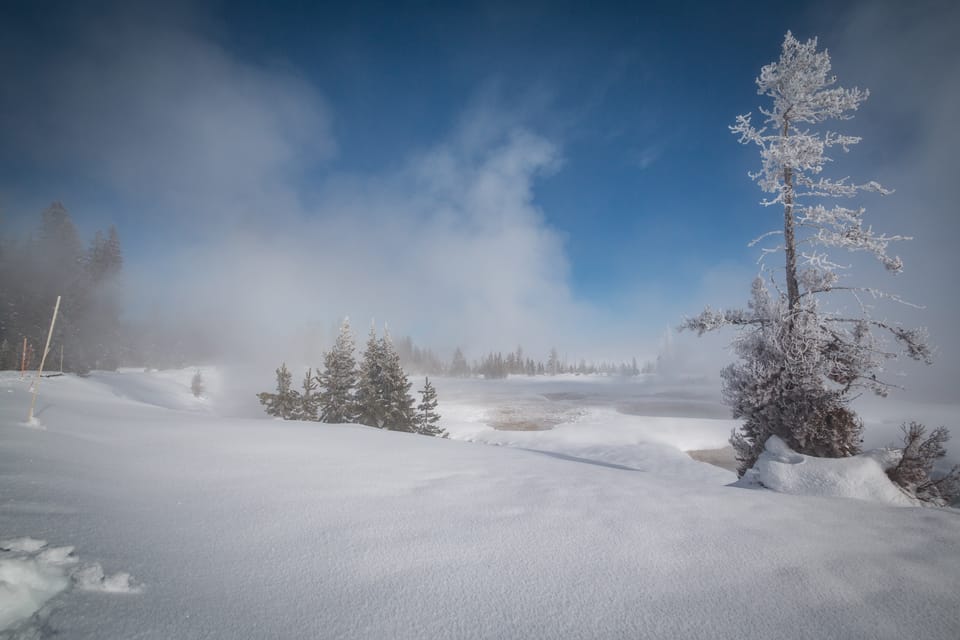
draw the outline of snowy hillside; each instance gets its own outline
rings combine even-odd
[[[496,383],[497,402],[483,405],[470,382],[440,382],[441,410],[453,439],[445,440],[350,425],[286,422],[260,417],[237,417],[239,403],[229,399],[230,373],[204,370],[210,397],[197,399],[189,393],[191,371],[170,373],[127,372],[44,379],[37,411],[41,429],[22,426],[29,404],[28,383],[0,373],[0,626],[0,637],[151,638],[895,638],[960,638],[960,520],[956,511],[889,505],[861,500],[791,495],[729,486],[735,474],[691,459],[682,450],[723,446],[731,424],[697,410],[698,418],[631,415],[592,400],[610,391],[595,381],[558,381],[553,404],[543,402],[545,390],[516,379]],[[495,430],[490,422],[545,422],[550,430]]]

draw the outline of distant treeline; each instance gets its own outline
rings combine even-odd
[[[42,213],[38,227],[21,239],[5,232],[0,238],[0,369],[36,368],[40,362],[57,296],[63,296],[46,366],[50,369],[60,367],[60,358],[65,371],[84,373],[92,369],[116,369],[122,357],[120,318],[121,307],[118,277],[124,261],[116,228],[111,226],[106,233],[98,231],[89,244],[84,245],[67,211],[61,203],[55,202]]]
[[[444,361],[428,348],[422,348],[415,345],[410,337],[403,337],[396,342],[396,349],[405,368],[410,371],[422,374],[461,377],[482,376],[487,379],[505,378],[509,375],[525,375],[530,376],[568,374],[587,375],[591,374],[632,376],[655,372],[655,365],[648,362],[639,368],[635,357],[629,361],[615,362],[604,361],[599,363],[589,362],[584,359],[572,363],[561,357],[555,348],[551,349],[546,361],[534,359],[525,355],[522,345],[505,355],[501,352],[490,352],[479,360],[468,362],[460,348],[456,349],[450,361]]]

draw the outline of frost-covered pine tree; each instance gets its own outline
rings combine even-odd
[[[381,352],[383,360],[382,373],[382,397],[385,402],[385,412],[382,427],[392,430],[411,432],[415,431],[415,413],[414,408],[415,400],[410,393],[412,385],[403,369],[399,355],[393,345],[389,332],[385,329],[384,336],[381,340]]]
[[[779,60],[763,67],[757,81],[758,93],[770,99],[770,106],[759,109],[765,121],[757,128],[750,114],[738,116],[731,129],[743,144],[754,144],[760,149],[761,170],[750,175],[769,196],[763,206],[782,208],[783,227],[759,237],[750,246],[775,236],[781,240],[776,246],[763,248],[764,277],[777,291],[772,297],[763,278],[755,283],[749,309],[718,312],[708,309],[681,326],[701,333],[730,325],[742,329],[733,346],[741,361],[723,371],[725,400],[733,407],[734,417],[746,419],[742,430],[731,438],[741,463],[741,474],[752,465],[770,434],[779,435],[798,451],[812,455],[849,456],[858,450],[861,425],[848,405],[852,396],[864,388],[884,396],[893,385],[882,379],[884,361],[902,354],[929,363],[931,356],[924,331],[873,318],[866,298],[900,299],[872,288],[841,284],[844,267],[827,253],[833,249],[872,254],[889,272],[902,271],[902,260],[887,252],[890,243],[908,238],[879,234],[863,221],[865,209],[842,202],[863,193],[891,194],[874,180],[863,183],[822,175],[833,159],[831,151],[847,151],[862,139],[830,130],[825,122],[849,120],[869,94],[865,90],[837,87],[828,51],[818,51],[816,38],[803,43],[787,32]],[[860,312],[849,314],[826,309],[827,293],[850,293]],[[785,256],[782,280],[768,269],[764,257],[782,250]]]
[[[205,387],[201,373],[199,369],[198,369],[192,378],[191,385],[191,390],[194,396],[198,398],[202,396],[205,391]]]
[[[320,399],[316,391],[318,387],[317,379],[313,374],[312,368],[308,368],[305,374],[302,384],[302,391],[299,398],[299,405],[295,413],[295,418],[299,420],[312,421],[316,421],[319,419],[318,415]]]
[[[551,348],[548,358],[547,371],[550,375],[556,375],[561,372],[561,366],[558,353],[556,348]]]
[[[356,393],[356,421],[362,424],[380,428],[384,427],[387,411],[387,402],[384,396],[384,364],[385,356],[382,342],[377,337],[375,328],[372,324],[359,369]]]
[[[426,376],[423,389],[419,391],[421,397],[421,401],[417,408],[417,412],[415,422],[417,433],[430,436],[444,438],[448,437],[448,433],[438,425],[441,417],[437,412],[438,400],[435,388]]]
[[[319,395],[320,419],[328,423],[351,423],[357,419],[357,401],[355,397],[355,388],[357,384],[357,367],[354,355],[354,338],[348,317],[342,322],[338,336],[333,347],[324,357],[324,371],[318,376],[322,390]]]
[[[450,375],[456,377],[469,377],[470,373],[470,368],[460,348],[457,347],[452,358],[450,369]]]
[[[277,382],[277,393],[263,392],[257,395],[267,414],[285,419],[293,419],[300,406],[299,393],[291,388],[292,380],[292,375],[283,362],[282,367],[276,370]]]

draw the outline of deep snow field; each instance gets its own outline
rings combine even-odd
[[[188,388],[193,371],[96,373],[85,379],[67,376],[42,380],[36,428],[23,424],[30,403],[29,382],[0,372],[0,638],[378,638],[960,638],[960,511],[915,506],[883,477],[879,453],[839,462],[808,459],[772,444],[763,461],[764,483],[783,492],[732,485],[736,474],[692,459],[684,451],[723,448],[732,426],[711,382],[586,377],[436,380],[448,441],[357,426],[277,421],[263,415],[252,392],[271,388],[269,372],[203,368],[207,397],[195,399]],[[893,444],[898,423],[909,416],[936,426],[956,414],[953,407],[925,407],[926,415],[902,416],[871,405],[866,411],[868,447]]]

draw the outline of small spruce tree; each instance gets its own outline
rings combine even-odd
[[[459,346],[455,351],[450,366],[450,375],[456,377],[469,377],[470,373],[470,368]]]
[[[308,368],[301,386],[303,390],[299,397],[300,402],[295,413],[295,418],[299,420],[312,421],[318,421],[319,397],[316,391],[318,387],[317,378],[314,377],[312,368]]]
[[[379,428],[384,428],[387,416],[387,400],[385,396],[383,343],[377,337],[375,327],[371,326],[370,332],[359,370],[355,399],[356,421],[362,424]]]
[[[411,432],[415,431],[415,414],[414,407],[415,401],[410,392],[412,385],[402,367],[400,357],[393,345],[389,334],[385,329],[384,336],[381,340],[381,351],[383,359],[382,396],[385,401],[385,416],[382,426],[387,429],[400,431]]]
[[[332,349],[324,355],[324,371],[317,376],[322,389],[319,395],[319,413],[321,421],[329,423],[350,423],[357,419],[358,409],[355,388],[357,384],[357,366],[354,357],[354,338],[349,322],[349,318],[345,318],[341,325],[339,334]]]
[[[263,392],[257,395],[267,414],[285,419],[292,419],[297,411],[300,404],[299,393],[291,388],[292,376],[284,362],[281,367],[276,370],[277,382],[277,393]]]
[[[441,417],[437,412],[438,401],[436,390],[427,377],[423,388],[419,393],[421,396],[421,401],[417,408],[417,412],[415,422],[417,433],[429,436],[447,438],[449,434],[438,425]]]

